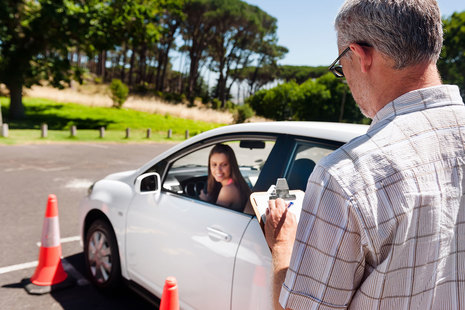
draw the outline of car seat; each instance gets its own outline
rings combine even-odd
[[[299,189],[305,191],[307,185],[308,179],[316,164],[313,160],[305,158],[295,160],[293,164],[287,178],[288,185],[290,190],[294,190]]]

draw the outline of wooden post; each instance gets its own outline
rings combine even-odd
[[[104,138],[105,134],[105,127],[100,127],[99,132],[99,136],[100,138]]]
[[[71,137],[75,137],[77,132],[77,127],[74,125],[72,125],[70,129],[70,135]]]
[[[2,125],[1,136],[6,138],[7,136],[8,138],[9,132],[9,128],[7,123],[3,123]]]
[[[146,134],[146,138],[149,139],[151,138],[151,130],[152,129],[148,128]]]
[[[167,134],[167,138],[170,139],[171,139],[172,135],[172,129],[169,129]]]
[[[185,139],[188,139],[189,137],[189,130],[186,130],[185,133]]]
[[[44,122],[41,126],[41,138],[47,138],[48,132],[48,125],[45,123]]]
[[[126,128],[126,134],[125,138],[128,139],[130,138],[130,128]]]

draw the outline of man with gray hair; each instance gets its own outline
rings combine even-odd
[[[276,308],[305,309],[465,309],[465,108],[457,86],[442,85],[436,65],[442,46],[442,28],[440,12],[436,0],[346,0],[335,21],[340,55],[329,69],[337,76],[345,78],[360,109],[372,122],[366,134],[351,141],[319,162],[309,179],[298,226],[294,214],[288,212],[283,200],[270,201],[265,226],[266,239],[272,251],[274,274],[274,299]]]

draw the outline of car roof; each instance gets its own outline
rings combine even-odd
[[[197,135],[169,149],[141,167],[138,171],[143,171],[159,160],[168,156],[188,146],[203,140],[222,135],[247,133],[264,134],[280,134],[309,137],[346,143],[358,136],[365,134],[369,127],[368,125],[342,123],[324,122],[283,121],[277,122],[266,122],[248,123],[224,126],[207,131]]]
[[[264,133],[285,134],[331,140],[341,142],[347,142],[354,138],[363,134],[368,130],[368,125],[353,124],[343,123],[323,122],[286,121],[282,121],[280,122],[266,122],[248,123],[225,126],[210,130],[194,137],[193,139],[197,138],[199,141],[213,136],[225,134],[249,132]]]

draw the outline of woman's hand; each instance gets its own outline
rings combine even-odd
[[[199,196],[200,199],[206,201],[208,200],[208,195],[205,193],[204,189],[201,189]]]

